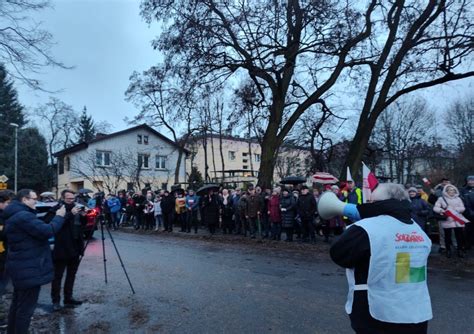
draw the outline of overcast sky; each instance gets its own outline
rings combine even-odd
[[[139,0],[52,0],[53,8],[38,13],[36,19],[43,21],[43,27],[53,34],[56,44],[52,51],[55,57],[67,65],[76,67],[71,70],[48,68],[40,78],[43,82],[45,90],[64,90],[54,95],[79,111],[85,106],[97,121],[106,120],[114,126],[113,132],[126,127],[123,117],[136,115],[136,110],[132,104],[124,101],[124,93],[128,86],[128,78],[134,70],[142,71],[159,62],[159,54],[151,48],[151,41],[157,33],[157,29],[151,29],[139,16]],[[20,101],[31,110],[39,104],[48,100],[50,94],[42,92],[35,92],[25,87],[19,87]]]
[[[53,8],[38,13],[36,19],[42,21],[46,29],[53,34],[56,44],[52,51],[55,57],[69,66],[75,66],[73,70],[54,69],[48,68],[40,78],[48,90],[64,90],[54,95],[78,111],[85,105],[96,121],[107,121],[115,127],[110,132],[121,130],[127,126],[123,120],[126,116],[133,117],[137,112],[134,106],[124,100],[124,93],[128,86],[130,74],[135,70],[142,71],[159,62],[160,58],[159,53],[151,48],[151,40],[159,33],[156,25],[150,29],[139,15],[139,0],[52,0]],[[426,90],[422,94],[428,101],[430,107],[442,111],[451,103],[474,89],[474,80],[471,78],[462,82]],[[25,87],[19,86],[20,101],[31,110],[48,100],[49,94],[42,92],[34,92]]]

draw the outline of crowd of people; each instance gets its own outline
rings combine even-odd
[[[116,228],[124,224],[133,225],[135,229],[154,230],[158,232],[172,232],[174,228],[179,228],[182,233],[197,233],[203,226],[211,234],[219,233],[240,235],[256,238],[314,243],[319,235],[325,242],[329,242],[331,237],[340,235],[351,222],[347,217],[339,216],[326,220],[318,216],[317,203],[322,193],[326,191],[332,191],[341,201],[357,205],[363,203],[362,192],[352,179],[342,183],[309,189],[306,185],[280,186],[270,189],[250,185],[245,189],[212,188],[198,196],[194,189],[159,190],[155,191],[145,189],[140,193],[121,191],[116,195],[110,193],[103,202],[104,214],[111,227]],[[474,176],[469,176],[463,188],[459,190],[445,178],[436,186],[425,190],[425,186],[406,184],[405,188],[410,197],[411,217],[423,230],[432,235],[439,235],[440,252],[445,253],[448,257],[452,256],[452,246],[456,247],[458,257],[463,257],[466,250],[474,244],[473,228],[470,222],[474,220]],[[465,219],[464,223],[455,217],[444,215],[448,207],[450,212]],[[88,207],[95,207],[97,201],[93,198],[88,201]]]
[[[8,317],[8,325],[20,332],[27,330],[41,286],[51,282],[51,297],[54,310],[61,310],[60,295],[62,278],[65,272],[63,304],[67,307],[75,307],[82,302],[73,298],[74,281],[84,249],[82,228],[85,224],[87,212],[84,208],[99,209],[109,227],[116,229],[125,224],[130,224],[136,229],[153,230],[160,232],[172,232],[174,227],[185,233],[197,233],[203,226],[212,235],[217,233],[241,235],[256,238],[314,243],[319,235],[328,243],[331,236],[341,235],[352,222],[347,217],[339,216],[326,220],[319,218],[317,207],[321,194],[326,191],[333,192],[340,201],[360,206],[363,201],[362,192],[351,179],[341,184],[310,189],[305,185],[297,185],[292,187],[280,186],[270,189],[249,185],[246,190],[211,187],[198,196],[194,189],[182,189],[153,191],[148,188],[139,193],[120,191],[117,195],[98,193],[91,197],[86,194],[77,194],[68,189],[61,192],[61,200],[48,217],[38,218],[36,208],[38,197],[32,189],[24,189],[15,194],[9,190],[0,192],[0,298],[4,292],[8,276],[13,283],[14,291]],[[452,257],[452,246],[456,249],[458,257],[464,257],[467,249],[474,245],[474,176],[468,176],[464,187],[459,190],[445,178],[435,187],[426,193],[421,185],[406,185],[405,190],[410,199],[410,218],[429,234],[436,230],[439,235],[439,250],[448,257]],[[3,301],[0,305],[0,326],[6,326],[6,312]],[[50,250],[50,240],[54,236],[54,250]],[[52,198],[42,198],[44,202]]]

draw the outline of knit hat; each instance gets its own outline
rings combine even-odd
[[[474,175],[470,175],[468,176],[467,176],[466,180],[469,181],[473,181],[474,179]]]
[[[410,187],[408,190],[408,192],[417,192],[417,188],[413,187]]]

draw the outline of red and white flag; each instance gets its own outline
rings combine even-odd
[[[457,222],[462,225],[466,225],[464,224],[471,222],[461,214],[456,212],[457,211],[445,210],[444,215],[448,217],[450,217]]]
[[[378,180],[375,176],[366,165],[362,162],[363,166],[363,187],[362,191],[363,197],[363,203],[366,203],[370,198],[371,194],[378,184]]]

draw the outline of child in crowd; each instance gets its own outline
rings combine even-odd
[[[155,231],[159,231],[161,229],[163,221],[161,205],[161,196],[156,196],[154,204],[154,208],[155,226]]]

